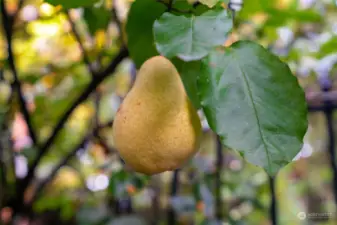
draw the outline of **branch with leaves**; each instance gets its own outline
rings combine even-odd
[[[3,28],[7,42],[8,63],[13,76],[13,81],[11,85],[13,90],[15,90],[18,96],[21,111],[27,124],[30,137],[35,146],[38,144],[37,139],[32,123],[23,91],[22,92],[22,87],[15,64],[15,57],[14,57],[12,41],[13,35],[13,27],[18,13],[22,6],[24,1],[20,0],[18,8],[16,12],[11,16],[7,11],[6,5],[4,0],[0,1],[0,9],[1,11]]]
[[[36,169],[42,158],[46,154],[53,143],[57,137],[57,136],[75,109],[88,98],[91,94],[110,74],[114,73],[116,69],[120,62],[128,56],[128,50],[124,45],[119,51],[117,55],[107,67],[102,71],[98,73],[92,81],[77,99],[73,103],[67,111],[63,115],[53,130],[52,134],[47,140],[41,147],[38,155],[30,167],[29,171],[22,184],[22,188],[26,188],[33,177]]]
[[[122,46],[114,59],[101,71],[96,73],[93,69],[84,48],[79,35],[76,30],[74,23],[70,20],[73,32],[80,47],[83,55],[83,58],[90,72],[93,76],[91,83],[87,87],[62,116],[54,128],[50,137],[39,147],[37,144],[37,138],[33,128],[22,89],[21,81],[19,81],[12,47],[13,30],[13,26],[17,13],[12,16],[7,13],[4,1],[1,1],[1,12],[3,21],[3,25],[7,41],[8,51],[8,62],[14,78],[14,82],[12,84],[12,88],[17,91],[19,97],[20,107],[28,126],[29,133],[34,145],[38,147],[38,155],[30,166],[26,177],[20,182],[18,184],[19,201],[23,203],[23,196],[24,192],[32,180],[36,169],[44,155],[46,155],[48,151],[74,110],[91,95],[91,94],[110,74],[114,73],[119,63],[128,57],[128,51],[126,47]],[[23,1],[20,1],[20,6],[23,6]]]

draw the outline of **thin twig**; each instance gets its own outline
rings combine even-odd
[[[5,34],[7,41],[7,46],[8,62],[14,78],[12,85],[13,90],[16,90],[18,94],[19,100],[20,108],[27,124],[28,129],[29,133],[30,136],[34,145],[37,145],[37,140],[35,132],[34,132],[31,120],[24,96],[24,95],[21,88],[21,83],[19,80],[17,70],[15,65],[15,61],[12,46],[12,42],[13,28],[14,18],[9,15],[8,15],[4,1],[1,1],[0,6],[2,16],[3,26]]]
[[[73,103],[68,110],[64,113],[59,121],[53,130],[52,134],[42,146],[38,155],[30,167],[28,172],[21,185],[22,192],[27,188],[33,177],[35,172],[36,168],[45,154],[46,154],[65,124],[72,113],[77,107],[79,105],[87,99],[94,90],[111,74],[115,71],[117,67],[121,62],[124,59],[128,56],[128,52],[127,47],[123,46],[117,55],[107,67],[106,69],[97,74],[97,75],[77,99]]]
[[[116,6],[116,0],[113,0],[112,13],[113,18],[117,26],[119,34],[121,44],[124,45],[125,43],[123,28],[123,25],[121,21],[118,17]]]
[[[94,102],[95,112],[93,120],[94,119],[93,123],[94,121],[94,128],[97,129],[100,123],[99,122],[99,109],[100,105],[101,93],[96,88],[96,93],[95,91],[93,98],[94,98]],[[94,135],[96,135],[95,133]]]
[[[86,52],[84,46],[82,42],[79,34],[76,28],[76,26],[70,15],[69,11],[66,11],[66,14],[69,22],[71,26],[72,32],[73,33],[78,44],[82,54],[83,60],[85,63],[92,77],[94,77],[96,74],[95,70],[94,70],[89,58],[89,57]]]
[[[112,153],[116,153],[117,151],[109,146],[108,145],[103,139],[102,137],[97,134],[95,137],[95,138],[99,145],[102,145],[100,146],[104,149],[104,153],[107,155],[110,155]]]
[[[113,124],[113,120],[112,120],[110,121],[109,121],[104,124],[99,125],[98,128],[99,130],[111,127]]]
[[[167,11],[171,11],[173,7],[174,1],[175,0],[169,0],[168,7]]]

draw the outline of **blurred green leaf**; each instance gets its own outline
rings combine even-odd
[[[271,175],[275,175],[278,170],[293,160],[301,148],[303,138],[307,128],[307,111],[304,93],[298,83],[296,77],[292,75],[289,67],[261,46],[253,42],[240,40],[227,49],[213,51],[203,62],[198,84],[201,103],[210,126],[222,139],[223,144],[239,152],[249,162],[265,169]]]
[[[331,39],[322,45],[321,44],[320,51],[318,53],[318,57],[321,58],[322,58],[327,55],[337,52],[337,37],[335,36],[334,35]]]
[[[46,2],[50,4],[56,6],[61,4],[64,9],[76,8],[88,6],[90,6],[99,1],[100,0],[43,0]]]
[[[92,35],[98,30],[103,29],[105,30],[107,27],[111,18],[111,12],[103,6],[99,7],[95,7],[85,8],[83,13],[84,13],[83,17],[87,24],[89,30]]]
[[[169,13],[164,13],[160,18],[156,20],[153,27],[156,46],[157,50],[163,55],[169,58],[176,56],[184,61],[198,60],[206,56],[213,47],[223,45],[227,38],[228,34],[231,30],[233,25],[231,16],[229,11],[224,10],[216,11],[209,11],[199,16],[195,16],[193,15],[189,17],[183,16],[179,16]]]
[[[316,11],[310,10],[302,10],[292,9],[294,10],[288,9],[286,10],[282,9],[270,8],[265,11],[267,12],[270,16],[266,23],[267,26],[281,26],[287,21],[291,19],[295,20],[298,22],[320,22],[322,18],[320,14],[319,15]]]
[[[126,31],[128,38],[128,47],[131,57],[135,63],[137,68],[140,68],[144,61],[145,61],[151,57],[159,54],[156,49],[154,44],[153,33],[153,25],[154,21],[158,18],[165,12],[166,8],[167,7],[162,4],[152,0],[142,0],[140,1],[136,1],[132,3],[128,16],[126,27]]]
[[[199,0],[199,2],[205,5],[206,5],[211,8],[217,4],[219,2],[223,0]]]

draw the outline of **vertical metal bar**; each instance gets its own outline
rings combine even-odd
[[[3,147],[0,139],[0,209],[2,208],[5,203],[6,192],[7,184],[6,167],[4,160]]]
[[[159,221],[160,217],[160,205],[159,198],[160,192],[159,185],[155,184],[154,185],[152,188],[153,192],[152,201],[152,206],[153,218],[151,224],[152,225],[157,225]]]
[[[178,192],[179,178],[179,170],[175,170],[173,174],[171,186],[170,198],[175,197]],[[171,205],[168,211],[167,220],[167,225],[175,225],[177,221],[175,212],[174,211],[172,205]]]
[[[219,136],[217,134],[216,139],[216,158],[217,156],[216,165],[215,184],[215,205],[216,215],[215,215],[218,222],[222,221],[223,217],[223,212],[222,214],[223,207],[221,195],[221,173],[223,165],[223,159],[222,144]]]
[[[333,191],[335,203],[336,207],[337,205],[337,167],[336,163],[335,142],[335,136],[333,124],[333,110],[332,103],[329,99],[324,101],[325,109],[324,107],[324,112],[326,119],[327,126],[329,139],[328,142],[328,149],[330,157],[330,163],[333,174]],[[321,77],[320,82],[322,91],[324,92],[328,92],[331,90],[332,84],[331,79],[330,81],[329,77],[327,73],[326,75]]]
[[[275,177],[271,177],[270,175],[269,180],[269,182],[271,194],[271,201],[270,214],[270,218],[272,222],[272,225],[277,225],[277,204],[275,183],[276,179],[276,175]]]

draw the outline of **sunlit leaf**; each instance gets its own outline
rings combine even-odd
[[[205,5],[206,5],[211,8],[217,4],[217,3],[221,1],[222,0],[199,0],[199,2]]]
[[[100,0],[43,0],[46,2],[50,4],[55,6],[62,5],[62,6],[64,9],[77,8],[81,7],[90,6],[99,1]]]

